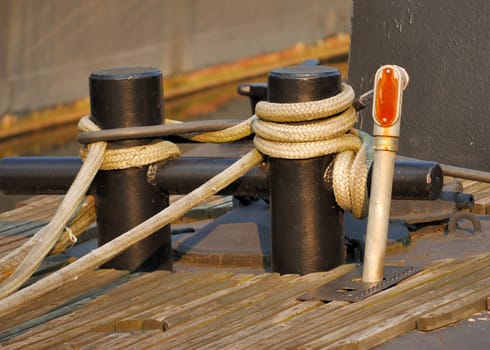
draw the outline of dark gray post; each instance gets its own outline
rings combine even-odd
[[[324,156],[302,160],[295,160],[271,158],[269,163],[271,184],[270,189],[271,208],[272,270],[283,274],[288,273],[308,274],[312,272],[328,270],[344,263],[345,253],[343,230],[343,213],[336,204],[332,190],[324,179],[325,170],[331,163],[333,156]],[[321,66],[294,66],[271,71],[268,79],[269,101],[281,103],[304,102],[328,98],[338,93],[341,86],[341,77],[338,69]]]
[[[91,118],[103,129],[161,124],[163,119],[162,75],[159,70],[152,68],[136,68],[132,67],[101,70],[90,75]],[[97,221],[99,232],[99,245],[106,243],[142,222],[170,204],[168,196],[162,194],[158,188],[147,181],[148,165],[140,168],[132,168],[120,170],[100,171],[96,178],[95,187]],[[172,270],[170,227],[167,226],[146,239],[131,247],[110,261],[104,266],[133,271],[137,269],[147,270],[159,267]],[[121,148],[146,144],[152,140],[128,140],[109,143],[108,148]]]

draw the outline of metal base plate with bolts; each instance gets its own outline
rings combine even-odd
[[[354,302],[359,301],[396,284],[404,279],[422,270],[418,267],[394,266],[384,266],[384,278],[381,282],[375,283],[364,283],[361,278],[362,274],[362,270],[360,267],[353,271],[337,279],[323,285],[299,297],[298,300],[305,301],[311,301],[311,300],[328,302],[332,300]]]

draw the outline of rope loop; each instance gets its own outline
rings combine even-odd
[[[174,144],[167,141],[162,141],[148,145],[136,146],[127,148],[115,149],[107,149],[104,156],[104,160],[99,170],[116,170],[137,167],[141,167],[177,157],[180,155],[180,149]],[[81,149],[80,153],[82,160],[87,156],[89,146]]]
[[[354,98],[354,90],[350,85],[343,83],[339,94],[326,99],[308,102],[292,103],[274,103],[262,101],[256,105],[256,113],[261,119],[274,122],[297,122],[321,119],[332,116],[344,111],[352,105]]]
[[[135,167],[141,167],[180,156],[180,150],[174,143],[167,141],[161,141],[147,145],[143,145],[125,148],[113,149],[106,149],[103,162],[99,170],[110,170],[125,169]],[[79,121],[79,129],[82,131],[95,131],[100,129],[95,123],[91,121],[89,117],[85,116]],[[81,149],[80,154],[83,161],[86,157],[91,146],[90,144]]]

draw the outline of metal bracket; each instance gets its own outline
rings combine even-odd
[[[328,302],[332,300],[354,302],[359,301],[396,284],[406,278],[422,270],[420,267],[393,266],[384,266],[384,278],[381,282],[375,283],[363,283],[361,278],[362,274],[362,268],[360,267],[353,271],[347,274],[321,286],[297,298],[302,301],[311,301],[311,300]]]

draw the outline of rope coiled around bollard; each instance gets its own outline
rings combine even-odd
[[[357,120],[357,115],[352,103],[354,99],[354,91],[348,84],[342,84],[341,92],[333,97],[316,101],[296,103],[281,103],[259,102],[256,107],[257,119],[253,121],[252,128],[256,135],[254,139],[255,147],[264,154],[277,158],[290,159],[305,159],[332,154],[336,154],[333,173],[333,185],[335,197],[338,205],[345,210],[350,210],[356,218],[367,216],[367,174],[373,158],[371,141],[369,135],[354,129],[354,125]]]

